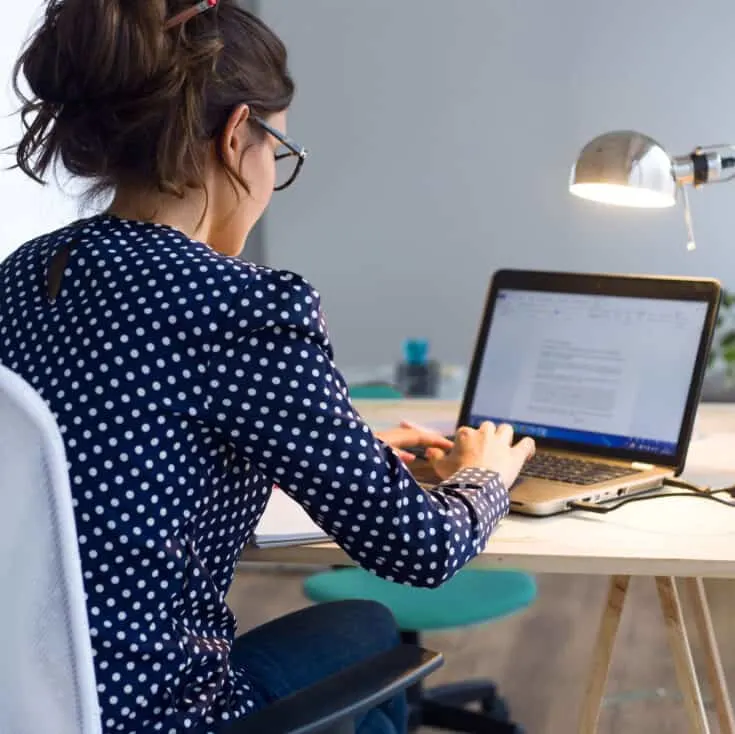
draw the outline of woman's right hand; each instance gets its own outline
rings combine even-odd
[[[446,452],[436,448],[426,449],[426,456],[438,476],[444,481],[458,471],[465,468],[477,468],[491,470],[499,475],[505,487],[511,489],[524,465],[535,454],[535,442],[530,438],[524,438],[513,446],[514,433],[511,426],[504,424],[496,428],[492,422],[485,422],[477,429],[466,427],[460,427],[455,436],[453,449]]]

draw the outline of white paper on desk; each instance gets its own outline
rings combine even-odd
[[[259,547],[266,547],[294,545],[324,540],[328,537],[324,531],[316,525],[304,509],[281,489],[274,488],[263,515],[255,530],[252,543]]]
[[[700,439],[692,441],[689,448],[686,464],[683,474],[683,478],[712,486],[723,485],[735,483],[735,433],[712,433]]]

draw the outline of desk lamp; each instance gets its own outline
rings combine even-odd
[[[582,150],[571,172],[569,189],[572,194],[582,198],[614,205],[641,208],[665,208],[675,205],[677,191],[681,191],[684,199],[686,224],[688,233],[688,249],[695,249],[694,239],[686,187],[726,181],[735,178],[735,146],[721,145],[696,148],[690,155],[670,156],[661,145],[651,138],[638,132],[624,130],[606,133],[590,141]]]

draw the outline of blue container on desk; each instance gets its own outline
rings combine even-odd
[[[396,384],[399,390],[408,397],[417,397],[432,398],[438,396],[440,377],[440,367],[437,361],[429,359],[429,342],[425,339],[407,339],[403,345],[404,360],[396,367]]]

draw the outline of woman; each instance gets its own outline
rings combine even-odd
[[[534,447],[526,439],[513,447],[510,427],[463,429],[454,445],[437,436],[405,427],[374,436],[351,406],[345,383],[335,368],[317,293],[300,276],[250,265],[235,258],[275,189],[291,183],[303,161],[302,149],[285,137],[286,115],[294,90],[283,45],[267,27],[232,0],[191,4],[185,0],[48,0],[47,14],[17,64],[32,93],[23,103],[24,134],[16,152],[19,168],[39,181],[57,160],[89,184],[92,194],[111,194],[107,211],[20,246],[0,267],[0,361],[30,382],[50,404],[62,431],[68,453],[104,732],[216,732],[226,723],[398,642],[394,623],[384,608],[364,601],[326,605],[305,610],[235,638],[235,621],[224,600],[239,556],[261,514],[274,483],[283,488],[361,565],[395,582],[433,587],[446,580],[482,548],[509,504],[507,490]],[[424,444],[443,483],[432,492],[423,492],[405,466],[402,447]],[[360,734],[395,734],[405,731],[405,701],[397,698],[363,718]]]

